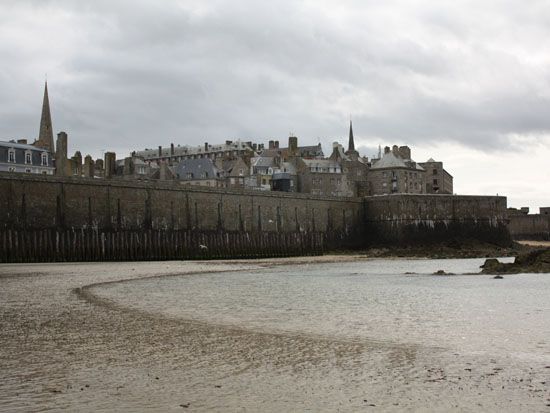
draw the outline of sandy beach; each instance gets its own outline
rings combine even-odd
[[[372,341],[356,342],[293,334],[271,334],[180,320],[127,308],[95,296],[92,289],[99,284],[144,278],[227,271],[250,271],[276,265],[341,262],[368,259],[354,256],[324,256],[251,261],[213,262],[159,262],[7,265],[0,266],[0,410],[5,411],[292,411],[353,411],[376,408],[382,411],[423,410],[545,411],[550,403],[550,366],[536,366],[524,369],[510,366],[510,361],[496,354],[490,364],[476,368],[477,357],[474,353],[451,362],[441,349]]]

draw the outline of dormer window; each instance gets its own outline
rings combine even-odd
[[[9,149],[8,152],[8,162],[13,163],[15,163],[15,150],[13,149]]]
[[[41,165],[43,166],[47,166],[48,164],[48,156],[45,152],[41,154]]]
[[[26,152],[25,155],[25,164],[32,164],[32,156],[31,152]]]

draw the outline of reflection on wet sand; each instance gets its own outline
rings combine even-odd
[[[543,356],[535,361],[523,361],[504,353],[490,356],[448,349],[444,346],[411,345],[381,340],[349,340],[313,334],[275,333],[213,324],[199,320],[194,322],[126,306],[119,301],[99,295],[88,285],[163,274],[170,275],[204,271],[253,270],[267,263],[255,261],[229,264],[197,263],[140,263],[1,266],[0,271],[0,407],[6,411],[114,411],[250,410],[254,411],[359,410],[368,407],[399,411],[405,409],[424,410],[543,411],[550,402],[549,385],[550,369]]]

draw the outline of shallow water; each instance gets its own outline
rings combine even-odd
[[[488,276],[458,275],[478,271],[483,259],[457,260],[375,260],[367,262],[281,267],[262,271],[192,275],[142,280],[97,287],[93,290],[95,294],[126,306],[171,317],[271,333],[307,334],[331,339],[361,342],[367,340],[392,343],[442,347],[463,352],[484,353],[505,352],[516,357],[550,362],[550,277],[546,274],[528,274],[508,276],[503,280],[495,280]],[[439,269],[458,274],[450,276],[435,276],[431,274]]]
[[[485,275],[433,276],[440,269],[457,274],[477,272],[483,260],[373,260],[347,263],[292,265],[259,269],[257,264],[228,264],[218,269],[240,271],[185,275],[199,267],[191,263],[80,264],[0,267],[0,411],[181,411],[185,409],[203,411],[354,411],[368,409],[387,411],[548,411],[550,403],[550,274],[508,275],[501,281]],[[201,264],[200,270],[215,268],[212,264]]]

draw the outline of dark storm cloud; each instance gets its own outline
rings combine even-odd
[[[405,143],[415,146],[447,141],[480,148],[517,149],[517,136],[550,131],[550,62],[546,52],[550,29],[550,8],[545,2],[448,2],[367,2],[363,1],[335,2],[181,1],[160,2],[142,1],[19,1],[0,4],[0,53],[4,56],[0,80],[4,96],[0,104],[1,138],[37,135],[43,73],[48,71],[54,128],[68,130],[73,148],[96,153],[101,149],[115,149],[122,154],[135,149],[173,142],[198,144],[238,138],[262,141],[270,137],[285,139],[289,132],[297,133],[303,143],[323,142],[327,154],[334,139],[347,145],[347,123],[352,114],[358,144],[372,152],[378,144]]]

